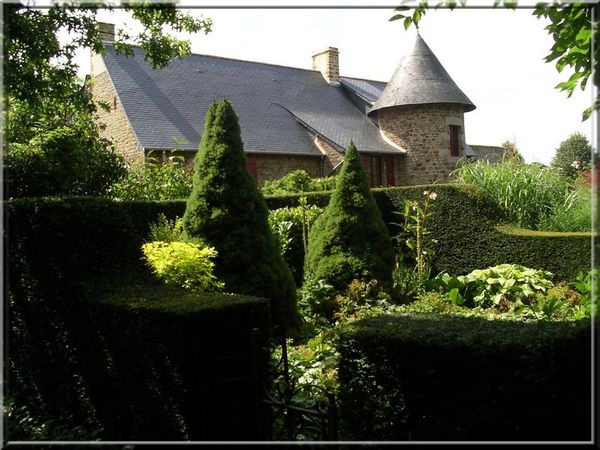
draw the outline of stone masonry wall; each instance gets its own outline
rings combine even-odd
[[[315,145],[326,157],[323,163],[323,171],[322,176],[326,176],[330,175],[334,168],[343,161],[343,154],[336,149],[326,141],[320,137],[316,137],[314,141]]]
[[[91,90],[94,101],[101,101],[107,103],[110,107],[110,111],[106,111],[98,107],[97,118],[100,125],[106,125],[101,132],[101,136],[110,140],[115,143],[117,151],[125,157],[126,161],[130,164],[137,164],[144,161],[144,152],[130,124],[123,107],[119,100],[113,85],[106,71],[105,71],[93,77],[94,82],[92,85]]]
[[[407,185],[428,184],[438,181],[444,181],[448,180],[450,172],[456,168],[456,163],[464,154],[465,149],[464,126],[464,114],[462,105],[440,104],[442,105],[416,105],[382,109],[378,113],[379,127],[383,135],[399,147],[407,150],[398,178],[398,184]],[[459,157],[450,156],[450,125],[460,126],[459,141]]]
[[[257,164],[257,182],[260,186],[265,180],[270,180],[277,179],[293,171],[303,169],[312,177],[320,177],[320,157],[302,156],[275,155],[255,154],[247,154],[247,156],[256,158]]]

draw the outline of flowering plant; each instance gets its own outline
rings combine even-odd
[[[431,202],[435,201],[438,195],[436,192],[424,191],[423,193],[424,199],[421,201],[405,199],[402,212],[393,212],[403,218],[403,223],[393,223],[402,229],[394,238],[397,244],[396,263],[395,272],[401,272],[406,266],[414,264],[411,277],[416,283],[416,293],[419,294],[424,291],[423,287],[424,281],[428,278],[429,274],[432,251],[426,247],[426,236],[428,232],[425,225],[432,212],[431,207]]]

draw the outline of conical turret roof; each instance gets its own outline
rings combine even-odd
[[[376,111],[389,107],[411,105],[445,103],[462,104],[466,113],[477,108],[455,83],[418,32],[417,32],[411,47],[402,59],[391,79],[380,96],[371,109],[368,114],[372,115]]]

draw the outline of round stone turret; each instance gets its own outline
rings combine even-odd
[[[386,140],[406,152],[402,184],[424,184],[447,180],[450,172],[456,168],[456,163],[465,153],[464,122],[464,113],[472,110],[476,107],[454,82],[418,32],[404,57],[381,95],[369,111],[367,115],[377,117],[380,130]]]

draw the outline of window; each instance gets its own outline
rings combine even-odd
[[[382,160],[380,156],[363,155],[362,157],[363,165],[367,174],[367,179],[371,187],[377,187],[382,186]]]
[[[375,156],[371,156],[371,165],[372,169],[371,176],[371,186],[376,187],[382,186],[382,161],[381,157]]]
[[[386,186],[395,186],[395,181],[394,160],[394,156],[390,155],[389,154],[386,158]]]
[[[459,136],[460,126],[450,125],[450,152],[451,156],[459,156]]]

